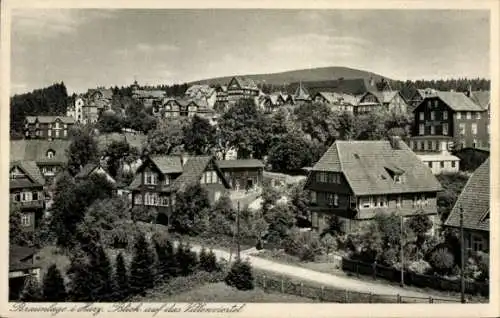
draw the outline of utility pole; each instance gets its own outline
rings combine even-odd
[[[240,257],[240,203],[238,200],[237,205],[237,242],[237,258],[239,261]]]
[[[403,228],[403,216],[401,213],[400,220],[400,242],[401,264],[400,263],[401,269],[401,279],[400,283],[401,287],[404,287],[404,250],[403,233],[404,229]]]
[[[460,207],[460,236],[461,256],[461,273],[460,277],[461,281],[461,303],[465,303],[465,279],[464,275],[465,263],[465,251],[464,240],[463,219],[463,209],[461,205]]]

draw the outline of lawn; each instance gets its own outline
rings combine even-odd
[[[241,291],[228,286],[223,282],[214,283],[206,284],[197,288],[175,295],[164,297],[160,297],[153,299],[148,299],[148,301],[155,302],[271,302],[308,303],[315,302],[311,299],[291,295],[275,293],[268,293],[259,288],[248,291]]]

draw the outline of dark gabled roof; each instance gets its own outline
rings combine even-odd
[[[237,76],[233,78],[235,79],[235,80],[241,88],[254,90],[258,90],[258,88],[254,81],[252,79],[245,77],[241,77]]]
[[[433,192],[442,190],[441,185],[428,167],[399,139],[398,146],[392,146],[390,141],[336,141],[313,167],[312,171],[329,171],[342,172],[346,178],[353,192],[357,195],[367,195],[420,192]],[[404,172],[404,183],[395,183],[386,168]]]
[[[94,170],[100,166],[99,164],[95,163],[89,163],[85,165],[75,177],[78,178],[84,178],[89,176]]]
[[[33,183],[43,186],[45,184],[45,180],[40,170],[37,165],[35,161],[10,161],[10,167],[9,171],[13,169],[14,167],[18,167],[21,171],[25,173],[27,177],[33,181]],[[20,180],[11,180],[10,184],[11,188],[14,187],[18,188],[20,187],[34,185],[32,184],[27,184]],[[15,182],[20,181],[22,182]]]
[[[312,96],[319,92],[329,92],[344,93],[352,95],[359,95],[363,94],[368,91],[377,91],[377,88],[375,84],[371,84],[369,79],[357,78],[353,79],[349,79],[317,81],[308,81],[302,82],[302,85],[306,87]],[[299,84],[300,83],[291,83],[289,92],[294,92]]]
[[[52,123],[56,121],[56,119],[58,119],[62,122],[66,124],[73,124],[75,123],[75,119],[73,117],[69,116],[26,116],[26,120],[30,123],[35,123],[38,119],[38,122],[43,123]]]
[[[457,200],[445,223],[446,226],[455,227],[460,227],[460,208],[463,208],[463,212],[464,228],[472,230],[489,231],[490,196],[490,166],[489,159],[488,159],[477,168],[467,182]]]
[[[484,111],[485,109],[475,103],[468,97],[463,93],[459,92],[441,91],[432,91],[432,93],[426,95],[426,96],[418,106],[413,110],[416,111],[421,105],[425,104],[428,99],[437,97],[447,105],[454,111]]]
[[[257,159],[241,159],[239,160],[220,160],[216,161],[216,163],[219,167],[220,169],[235,168],[263,168],[265,164],[261,161]]]
[[[186,162],[183,167],[183,172],[174,182],[172,186],[175,189],[181,189],[181,188],[198,182],[207,166],[214,157],[208,156],[194,156],[189,158],[188,158]]]
[[[151,161],[155,164],[158,169],[164,174],[173,173],[182,173],[183,169],[180,156],[150,156]]]
[[[40,267],[32,263],[28,260],[31,258],[37,253],[37,249],[30,247],[14,245],[9,246],[9,271],[15,271],[28,269],[35,268]]]
[[[10,140],[10,161],[35,161],[39,164],[48,164],[52,163],[57,164],[62,164],[68,161],[66,150],[69,148],[70,142],[69,140],[54,140],[50,141],[46,140],[21,140]],[[54,157],[48,159],[47,154],[49,150],[55,152]]]
[[[489,108],[490,102],[490,91],[472,91],[470,94],[470,99],[475,103],[485,110]]]

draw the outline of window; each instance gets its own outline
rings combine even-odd
[[[315,191],[311,191],[310,194],[310,199],[311,203],[316,204],[317,202],[317,193]]]
[[[487,128],[487,133],[490,134],[490,126],[488,123]]]
[[[448,118],[448,111],[444,110],[446,111],[443,111],[443,120],[447,120]]]
[[[401,195],[398,195],[396,199],[396,207],[401,207],[402,203],[402,200]]]
[[[477,125],[476,123],[472,123],[471,126],[471,131],[472,135],[477,135]]]
[[[478,147],[477,142],[477,140],[475,139],[473,139],[472,147],[474,148]]]
[[[473,250],[474,251],[483,251],[484,249],[484,241],[481,236],[472,234],[474,235],[471,235],[471,247]]]
[[[364,198],[360,198],[360,207],[363,208],[370,208],[371,206],[371,197],[362,197]]]
[[[425,133],[425,128],[424,124],[419,124],[419,135],[424,135]]]
[[[433,111],[431,111],[430,115],[430,119],[433,120],[435,120],[435,112]]]
[[[54,152],[52,151],[48,151],[47,154],[47,158],[49,158],[49,159],[54,157]]]
[[[424,112],[420,112],[419,115],[419,120],[423,121],[425,119],[425,115]]]
[[[39,200],[38,196],[38,192],[37,191],[33,191],[32,194],[32,200],[35,201]]]
[[[66,128],[63,132],[64,137],[67,137],[67,131]]]
[[[457,112],[456,114],[456,118],[459,119],[461,119],[461,112]]]
[[[221,193],[220,191],[216,191],[214,194],[214,199],[216,203],[220,198],[221,197]]]
[[[170,185],[170,177],[169,175],[165,175],[164,178],[164,185]]]
[[[466,115],[466,119],[469,120],[473,117],[472,116],[471,112],[467,112]]]
[[[24,226],[30,226],[31,222],[30,217],[29,215],[23,214],[21,217],[21,224]]]
[[[60,131],[58,130],[55,131],[55,136],[56,138],[59,137],[60,133]]]
[[[15,193],[14,196],[14,201],[19,202],[21,201],[21,195],[18,191],[18,193]]]
[[[386,199],[387,198],[383,197],[380,196],[376,198],[375,206],[378,207],[376,206],[380,207],[383,207],[387,205],[386,203]]]
[[[433,148],[432,141],[428,140],[430,141],[427,141],[427,150],[432,150]]]
[[[440,143],[439,145],[439,141],[435,141],[435,145],[434,149],[435,151],[439,151],[440,150],[439,147]]]
[[[480,112],[476,112],[476,119],[481,119],[481,113]]]
[[[451,167],[454,168],[456,167],[456,161],[451,161]]]
[[[167,196],[162,196],[160,202],[161,205],[164,206],[169,206],[170,204],[170,198]]]
[[[444,161],[441,161],[440,164],[440,168],[444,168]]]
[[[32,201],[32,193],[30,192],[23,192],[21,195],[21,201]]]
[[[59,123],[60,122],[56,122],[55,125],[55,129],[59,129],[60,128]]]
[[[435,126],[433,125],[430,126],[431,130],[430,131],[431,135],[435,135]]]
[[[464,134],[465,136],[465,125],[464,123],[460,123],[459,126],[459,134],[463,136]]]
[[[432,170],[433,162],[432,161],[428,162],[429,169],[430,167]]]
[[[52,130],[50,129],[48,129],[48,136],[51,137],[52,135]]]
[[[144,172],[144,184],[147,185],[157,185],[156,174],[152,172]]]
[[[428,101],[427,105],[428,103],[428,108],[431,108],[432,106],[432,101]]]
[[[421,205],[423,206],[427,206],[428,204],[428,198],[424,195],[422,193],[421,198]]]
[[[442,125],[442,135],[447,136],[448,134],[448,125],[449,124],[445,123],[443,124]]]

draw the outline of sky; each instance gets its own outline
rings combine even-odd
[[[142,85],[173,84],[221,76],[268,73],[307,68],[331,66],[342,66],[369,71],[398,80],[432,79],[466,77],[489,77],[490,11],[478,10],[338,10],[202,9],[191,10],[169,9],[43,9],[14,9],[12,13],[11,42],[11,93],[21,93],[63,81],[70,92],[81,93],[98,86],[130,85],[135,79]]]

